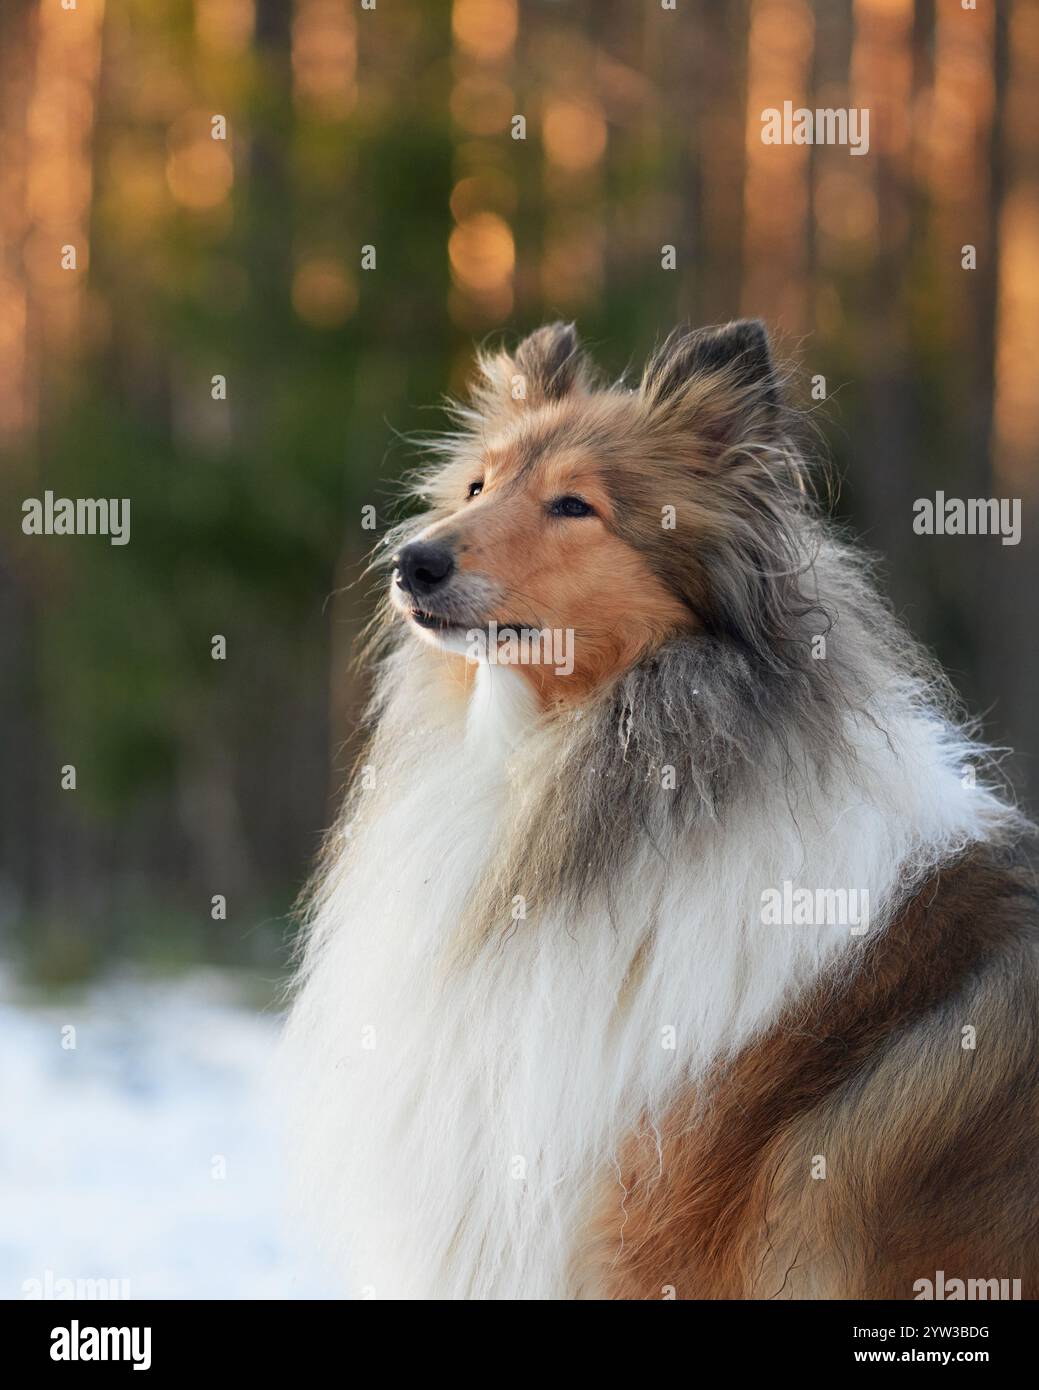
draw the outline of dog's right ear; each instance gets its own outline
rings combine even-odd
[[[542,406],[584,390],[588,384],[588,364],[573,324],[558,322],[537,329],[522,341],[513,354],[502,351],[491,355],[480,354],[477,359],[481,377],[476,388],[477,403],[489,414]]]

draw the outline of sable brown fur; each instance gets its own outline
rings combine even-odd
[[[1023,1298],[1039,1298],[1039,1104],[1035,1082],[1039,1069],[1039,933],[1036,892],[1027,870],[1003,863],[991,849],[978,848],[925,883],[865,954],[856,973],[838,988],[826,981],[668,1116],[659,1137],[650,1131],[631,1137],[618,1184],[604,1191],[589,1232],[590,1250],[607,1271],[600,1293],[611,1298],[662,1298],[671,1287],[678,1298],[915,1298],[913,1284],[943,1269],[949,1277],[1021,1279]],[[962,1046],[965,1027],[976,1029],[976,1048]],[[811,1177],[818,1156],[826,1159],[826,1178]]]

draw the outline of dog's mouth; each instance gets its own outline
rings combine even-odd
[[[529,625],[515,620],[501,620],[463,621],[415,606],[411,606],[405,610],[405,616],[422,630],[436,634],[448,635],[463,632],[474,634],[474,640],[478,640],[475,635],[482,634],[486,641],[500,645],[504,641],[517,639],[530,630]]]
[[[408,618],[418,626],[425,630],[437,632],[445,632],[457,630],[463,625],[435,613],[415,607],[407,611]]]

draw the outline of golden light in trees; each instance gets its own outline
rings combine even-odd
[[[575,308],[591,300],[601,290],[603,267],[603,228],[595,219],[575,218],[549,230],[546,236],[544,255],[541,266],[542,293],[547,301],[560,307]]]
[[[43,226],[36,226],[23,243],[22,262],[34,296],[45,294],[48,310],[61,296],[77,297],[80,293],[83,281],[83,272],[89,268],[89,243],[85,223],[68,223],[59,242],[51,229]],[[76,271],[62,267],[61,245],[74,246],[76,257]]]
[[[553,98],[548,101],[544,112],[542,134],[545,151],[549,160],[564,169],[573,172],[584,170],[594,165],[604,155],[607,139],[606,122],[598,104],[565,98]]]
[[[454,320],[464,327],[471,328],[498,321],[510,312],[513,304],[512,280],[515,264],[515,249],[512,233],[507,223],[495,213],[483,211],[464,218],[452,232],[447,245],[454,287],[449,300],[449,309]]]
[[[506,282],[488,291],[478,294],[471,291],[462,291],[456,286],[451,287],[448,297],[448,311],[453,322],[466,331],[475,332],[492,325],[498,325],[511,313],[514,306],[514,295],[511,283]]]
[[[27,173],[27,205],[30,216],[41,223],[59,228],[84,215],[90,203],[92,182],[89,165],[59,145],[45,150],[29,167]]]
[[[449,202],[450,209],[456,222],[462,222],[477,212],[490,210],[507,216],[516,210],[517,192],[514,180],[498,169],[486,168],[460,179],[453,188]]]
[[[201,44],[217,52],[235,56],[245,52],[252,36],[255,20],[255,0],[195,0],[195,26]]]
[[[878,211],[875,191],[855,170],[832,168],[819,175],[815,195],[815,211],[818,228],[823,235],[841,243],[870,242],[877,227]]]
[[[452,15],[452,26],[455,40],[459,48],[482,61],[491,61],[505,57],[515,42],[518,21],[516,0],[455,0]]]
[[[984,133],[990,124],[994,100],[994,87],[991,68],[994,27],[991,7],[982,7],[966,18],[958,5],[936,7],[934,45],[934,76],[929,115],[925,128],[931,186],[937,198],[952,203],[966,203],[985,192],[988,175]]]
[[[328,329],[339,326],[354,312],[358,299],[356,284],[351,280],[343,263],[336,258],[316,256],[303,261],[297,268],[293,278],[291,296],[294,309],[301,319],[315,328]]]
[[[167,183],[175,200],[183,206],[195,210],[207,210],[219,206],[227,197],[233,184],[234,170],[229,148],[231,140],[214,140],[211,136],[210,115],[203,112],[195,112],[184,118],[172,128],[169,139],[170,151],[166,168]]]
[[[751,10],[746,101],[743,259],[745,270],[741,297],[743,312],[765,315],[791,329],[800,330],[807,324],[808,312],[806,252],[809,204],[808,146],[763,144],[761,114],[767,108],[781,108],[786,99],[799,106],[807,103],[814,39],[814,16],[804,0],[756,0]]]
[[[67,352],[79,345],[80,312],[89,256],[88,230],[92,187],[91,143],[99,68],[103,4],[97,3],[73,13],[53,4],[38,7],[36,58],[25,122],[27,146],[25,163],[23,264],[28,280],[27,321],[37,324],[37,342],[46,350],[56,346]],[[76,269],[61,269],[62,246],[74,247]]]
[[[451,233],[448,250],[451,267],[455,282],[465,288],[480,292],[493,290],[510,281],[514,269],[515,251],[512,233],[507,223],[495,213],[479,212],[464,220]]]
[[[105,200],[122,239],[138,236],[153,229],[155,220],[168,206],[169,195],[162,150],[152,137],[123,133],[113,139],[108,156]]]
[[[1039,345],[1039,266],[1035,255],[1039,239],[1039,178],[1036,174],[1039,139],[1034,112],[1035,73],[1039,70],[1039,14],[1034,5],[1016,4],[1011,13],[1010,40],[1010,75],[1006,97],[1007,162],[1010,184],[999,218],[999,260],[993,436],[994,474],[999,488],[1033,496],[1039,486],[1036,470],[1036,442],[1039,437],[1039,396],[1035,382]]]
[[[513,92],[507,84],[487,76],[474,75],[458,81],[451,94],[450,103],[452,115],[457,124],[469,133],[477,135],[491,135],[505,130],[513,113]]]
[[[3,368],[3,377],[0,381],[0,436],[10,435],[20,430],[25,422],[25,375],[26,295],[23,286],[11,280],[0,279],[0,362]]]
[[[1001,258],[996,375],[995,429],[1001,479],[1007,486],[1035,488],[1035,452],[1039,429],[1039,392],[1036,388],[1036,352],[1039,336],[1039,270],[1036,263],[1036,247],[1039,243],[1039,190],[1025,187],[1008,196],[1002,213],[1000,229]]]
[[[871,148],[882,154],[892,165],[900,163],[908,151],[912,116],[913,66],[912,42],[913,0],[854,0],[855,37],[851,66],[852,101],[856,106],[868,108],[871,113]]]
[[[356,36],[354,15],[347,0],[297,0],[292,28],[292,60],[295,98],[298,105],[312,109],[315,114],[330,120],[344,119],[353,111],[357,99],[356,76]]]
[[[460,177],[451,193],[450,206],[456,225],[450,235],[447,248],[453,283],[447,306],[453,321],[470,330],[500,321],[512,310],[515,251],[512,232],[504,217],[514,211],[515,185],[499,166],[509,158],[501,149],[516,100],[510,86],[502,79],[500,66],[515,44],[518,20],[517,0],[454,0],[452,14],[454,83],[450,97],[451,116],[464,137],[456,146],[454,166]]]

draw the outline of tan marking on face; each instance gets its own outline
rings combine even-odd
[[[533,684],[544,704],[570,703],[622,673],[679,628],[690,626],[690,613],[652,571],[640,553],[613,531],[613,504],[593,459],[579,449],[558,449],[529,464],[519,443],[488,448],[482,477],[483,491],[471,500],[462,495],[457,510],[428,530],[427,536],[451,541],[460,573],[479,574],[497,585],[502,598],[485,620],[572,633],[574,670],[563,676],[550,664],[519,665],[517,669]],[[594,515],[571,518],[551,515],[550,504],[563,496],[577,496],[593,507]]]

